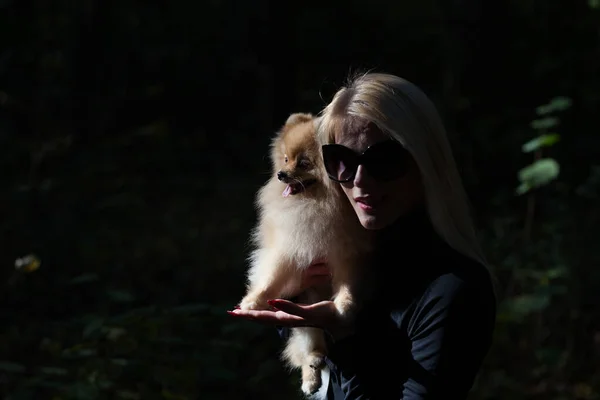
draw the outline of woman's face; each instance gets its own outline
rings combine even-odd
[[[335,143],[351,150],[357,155],[362,154],[369,149],[361,161],[365,161],[357,167],[350,162],[341,161],[336,164],[341,175],[347,170],[350,177],[355,169],[354,177],[347,182],[341,184],[361,223],[367,229],[380,229],[386,227],[411,210],[423,200],[423,193],[419,174],[417,166],[410,154],[396,142],[390,142],[390,137],[383,132],[372,123],[358,118],[352,118],[341,131],[336,132]],[[337,148],[344,154],[345,149]],[[339,159],[344,160],[343,154]],[[348,156],[348,160],[353,159]]]

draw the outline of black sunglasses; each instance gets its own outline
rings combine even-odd
[[[370,176],[379,181],[388,181],[400,178],[405,175],[408,170],[409,165],[410,153],[398,142],[392,139],[376,143],[369,147],[361,154],[359,154],[347,147],[337,144],[327,144],[322,146],[322,153],[326,171],[330,179],[343,183],[352,181],[355,177],[359,165],[362,165],[368,172]]]

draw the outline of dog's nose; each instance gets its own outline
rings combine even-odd
[[[287,173],[283,171],[279,171],[277,174],[277,177],[280,181],[285,179],[286,177],[287,179]]]

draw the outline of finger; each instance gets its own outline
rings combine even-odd
[[[288,314],[299,317],[308,319],[310,316],[310,312],[307,312],[307,306],[300,305],[287,300],[281,299],[276,299],[267,301],[269,305]]]
[[[235,310],[231,311],[227,311],[229,315],[236,317],[258,322],[282,325],[285,326],[306,326],[307,322],[303,318],[293,315],[288,314],[282,311],[251,310]]]

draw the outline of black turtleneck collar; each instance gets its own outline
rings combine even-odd
[[[391,225],[376,232],[375,237],[375,248],[365,274],[366,279],[371,281],[366,287],[365,302],[375,308],[383,302],[391,306],[400,306],[408,302],[428,285],[435,278],[446,273],[454,273],[466,280],[474,279],[483,282],[482,277],[489,281],[489,276],[485,268],[454,250],[437,234],[430,220],[428,212],[425,206],[421,206],[401,217]]]
[[[416,251],[423,250],[431,244],[440,240],[435,232],[430,220],[426,205],[419,205],[407,214],[400,217],[392,224],[382,229],[376,233],[376,242],[378,247],[382,249],[389,250],[389,246],[397,250],[407,250],[411,249]]]
[[[407,286],[415,288],[439,272],[441,265],[440,259],[445,258],[448,247],[435,231],[429,217],[428,211],[425,206],[420,206],[407,214],[401,217],[391,225],[376,232],[376,245],[370,273],[375,275],[374,277],[384,288],[389,285],[399,289],[405,290]]]

